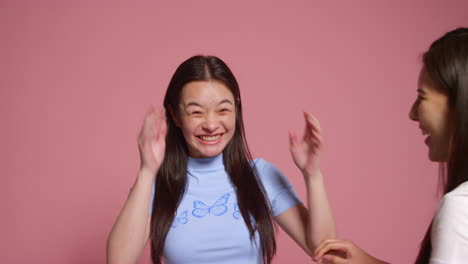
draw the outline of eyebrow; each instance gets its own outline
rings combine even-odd
[[[183,107],[188,108],[189,106],[193,106],[202,107],[201,105],[195,102],[190,102],[188,103]]]
[[[218,105],[218,106],[224,103],[227,103],[233,105],[233,104],[229,99],[225,99],[221,101]]]
[[[417,92],[421,94],[425,94],[425,91],[422,89],[417,89]]]
[[[189,102],[183,107],[188,108],[190,106],[195,106],[203,108],[202,107],[202,105],[196,102]],[[218,106],[222,104],[227,103],[233,105],[233,104],[229,99],[226,99],[222,100],[219,104],[218,102]]]

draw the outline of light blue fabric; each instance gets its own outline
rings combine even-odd
[[[223,164],[223,157],[220,155],[215,157],[199,159],[189,158],[188,163],[188,179],[186,192],[178,208],[176,216],[165,241],[164,256],[166,264],[197,264],[202,263],[206,264],[213,263],[233,264],[244,263],[263,263],[262,256],[257,246],[259,244],[258,233],[254,242],[250,240],[249,233],[238,208],[236,194],[231,185]],[[283,174],[273,165],[263,159],[255,159],[253,163],[263,184],[268,196],[274,216],[278,215],[293,206],[301,203],[292,186]]]

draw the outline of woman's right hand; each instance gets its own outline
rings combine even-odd
[[[163,161],[165,152],[165,139],[167,132],[167,128],[165,115],[165,111],[163,109],[158,115],[153,106],[151,106],[145,116],[143,125],[137,139],[140,157],[140,171],[149,170],[154,175],[155,175]]]
[[[354,263],[363,264],[389,264],[373,257],[367,253],[350,241],[338,240],[327,240],[320,245],[316,250],[314,255],[314,259],[319,263],[342,264]]]

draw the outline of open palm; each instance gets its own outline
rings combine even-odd
[[[167,131],[167,128],[164,111],[161,111],[158,115],[153,107],[151,107],[146,114],[143,125],[137,139],[139,149],[141,166],[140,169],[148,169],[155,175],[161,164],[164,158],[165,148],[165,139]]]
[[[320,157],[322,145],[322,138],[320,125],[317,119],[310,113],[304,112],[304,116],[306,124],[303,138],[300,141],[292,130],[289,133],[290,145],[290,150],[294,161],[298,168],[304,173],[308,175],[311,175],[320,170]]]

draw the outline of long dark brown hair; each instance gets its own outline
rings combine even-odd
[[[423,54],[423,66],[429,76],[436,85],[435,88],[448,96],[449,114],[450,129],[451,133],[449,158],[447,162],[441,164],[441,187],[444,194],[453,190],[462,183],[468,180],[468,28],[459,28],[447,33],[439,39],[432,43],[428,51]],[[431,242],[431,235],[432,223],[431,223],[421,244],[421,247],[416,262],[418,264],[425,264],[429,262],[432,249]]]
[[[252,158],[246,141],[242,115],[242,107],[239,86],[233,74],[226,64],[218,58],[213,56],[194,56],[185,61],[178,67],[169,84],[164,100],[164,105],[166,112],[168,132],[166,138],[166,147],[164,160],[156,176],[150,236],[151,240],[151,254],[153,263],[161,263],[161,257],[163,253],[165,240],[175,216],[178,207],[183,197],[186,188],[188,151],[181,129],[177,126],[170,113],[172,111],[175,116],[179,116],[179,103],[182,90],[187,83],[194,81],[201,81],[214,80],[222,82],[232,93],[235,99],[236,117],[236,127],[233,137],[223,151],[223,161],[231,183],[236,192],[239,208],[250,234],[251,239],[254,239],[254,233],[258,232],[260,240],[259,248],[265,262],[270,263],[276,251],[275,228],[272,219],[271,209],[264,189],[251,164]]]

